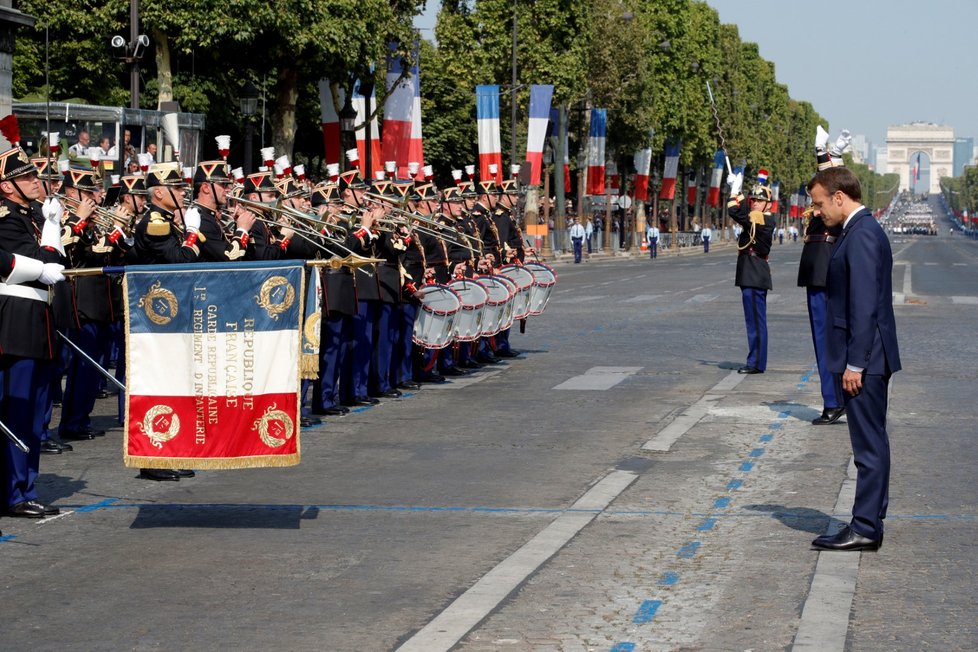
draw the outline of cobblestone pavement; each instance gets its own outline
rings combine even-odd
[[[847,514],[835,509],[851,457],[846,426],[813,427],[808,423],[822,409],[802,291],[793,286],[801,244],[784,244],[772,256],[776,290],[769,299],[770,366],[763,376],[736,376],[746,348],[739,293],[733,286],[733,251],[665,258],[598,259],[582,265],[558,263],[559,283],[548,310],[512,340],[527,356],[444,388],[429,388],[303,432],[303,461],[297,468],[210,472],[176,483],[146,483],[121,465],[120,431],[42,460],[41,495],[61,506],[64,516],[39,522],[1,518],[0,650],[237,649],[339,650],[447,649],[424,642],[458,629],[456,649],[470,651],[779,650],[793,646],[819,558],[808,543]],[[978,310],[978,245],[944,236],[894,239],[898,331],[906,370],[894,376],[889,417],[894,463],[886,543],[880,552],[860,555],[851,610],[836,623],[848,650],[969,650],[978,648],[974,592],[977,555],[974,424],[977,351],[969,343]],[[669,429],[678,435],[661,451],[642,447]],[[97,424],[112,426],[111,401],[99,401]]]

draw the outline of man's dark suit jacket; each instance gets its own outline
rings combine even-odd
[[[853,216],[837,242],[829,264],[827,283],[828,311],[828,368],[832,373],[843,374],[847,364],[864,369],[867,374],[887,376],[901,369],[892,302],[892,253],[887,236],[868,209],[864,208]]]

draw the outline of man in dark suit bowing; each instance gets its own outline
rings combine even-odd
[[[887,236],[869,211],[861,203],[861,189],[857,178],[850,169],[836,167],[819,171],[807,186],[815,209],[829,228],[842,224],[842,231],[830,258],[827,282],[828,308],[827,361],[844,398],[857,474],[857,481],[852,521],[836,535],[823,535],[814,540],[813,547],[828,550],[877,550],[883,540],[883,521],[887,511],[890,464],[890,449],[886,426],[887,395],[890,376],[901,369],[892,302],[892,254]]]

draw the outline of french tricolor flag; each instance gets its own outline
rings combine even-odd
[[[531,163],[531,170],[530,185],[536,186],[540,185],[541,179],[542,159],[548,124],[550,120],[550,109],[554,85],[532,85],[530,91],[529,119],[526,160]]]
[[[319,88],[321,107],[321,123],[323,135],[324,151],[324,163],[329,164],[339,163],[341,151],[340,128],[338,113],[335,107],[329,80],[324,78],[319,81]]]
[[[357,126],[356,133],[356,141],[359,154],[359,166],[361,174],[365,179],[373,179],[373,173],[366,170],[366,140],[367,100],[360,91],[360,81],[358,80],[354,86],[353,95],[353,106],[357,112],[356,122]],[[381,145],[376,117],[376,100],[373,92],[369,101],[371,119],[370,124],[371,146],[371,165],[375,167],[382,166]],[[345,99],[341,97],[341,102]]]
[[[679,141],[667,143],[665,149],[665,160],[662,184],[659,197],[660,200],[674,200],[678,173],[679,159],[681,144]]]
[[[419,171],[415,176],[415,180],[424,182],[425,176],[423,172],[424,164],[423,142],[421,112],[420,82],[419,67],[416,47],[415,54],[415,63],[412,70],[414,93],[411,115],[411,129],[408,162],[417,164]],[[409,178],[410,171],[404,178]]]
[[[716,152],[714,159],[714,165],[712,171],[711,181],[707,196],[707,204],[711,207],[718,207],[720,204],[722,179],[725,162],[725,151],[721,149]]]
[[[779,213],[779,204],[780,182],[774,182],[771,188],[772,190],[772,200],[771,213]]]
[[[607,109],[591,109],[588,150],[587,195],[603,195],[605,191],[605,153]]]
[[[687,178],[687,206],[695,206],[698,192],[697,183],[697,174],[691,171]]]
[[[386,98],[384,108],[383,145],[383,161],[395,161],[397,178],[406,178],[407,164],[409,160],[409,154],[412,126],[412,111],[414,100],[414,80],[408,70],[403,56],[397,53],[398,44],[394,42],[389,44],[390,51],[387,60]]]
[[[476,87],[477,103],[478,135],[480,179],[485,181],[493,179],[500,184],[502,180],[502,170],[499,115],[499,85],[479,85]],[[495,164],[495,174],[490,174],[489,168],[490,164]]]
[[[635,201],[647,201],[649,196],[648,189],[650,168],[652,155],[651,148],[646,148],[636,153],[633,159],[636,172],[635,176],[634,197]]]

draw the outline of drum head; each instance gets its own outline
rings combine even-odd
[[[462,302],[460,298],[451,288],[441,285],[425,285],[415,295],[422,305],[423,310],[437,314],[451,314],[458,311],[462,307]]]
[[[463,309],[478,309],[484,307],[489,297],[489,292],[486,287],[479,282],[473,279],[457,279],[450,282],[447,286],[451,289],[458,295],[462,303]]]
[[[545,264],[537,262],[525,263],[524,268],[528,270],[532,273],[534,280],[534,284],[539,286],[548,287],[554,285],[557,280],[557,274],[553,268]]]
[[[527,289],[533,285],[534,279],[533,273],[521,266],[513,265],[507,265],[500,269],[499,274],[509,279],[515,283],[519,290]]]
[[[494,276],[483,276],[478,280],[486,289],[488,293],[487,305],[500,305],[506,303],[509,299],[511,295],[510,287],[506,281]]]

